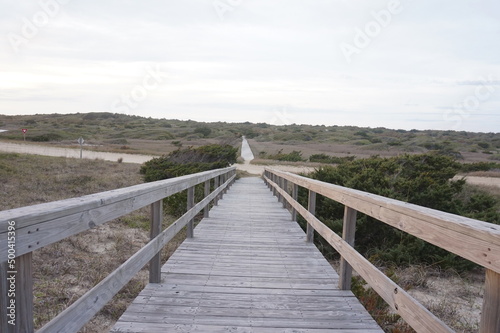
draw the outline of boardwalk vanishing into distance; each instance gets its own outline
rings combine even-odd
[[[194,238],[187,239],[169,259],[162,269],[161,283],[148,285],[118,321],[112,332],[321,332],[383,332],[350,291],[339,290],[337,273],[312,243],[306,242],[306,235],[296,222],[291,220],[291,215],[272,194],[260,178],[244,178],[237,181],[218,205],[211,210],[209,218],[204,218],[195,229]]]
[[[244,178],[237,180],[235,166],[74,198],[9,210],[0,213],[0,333],[34,333],[33,251],[93,228],[147,206],[151,209],[151,240],[121,265],[40,329],[36,333],[65,333],[78,332],[149,262],[149,283],[112,328],[112,333],[155,332],[320,333],[324,332],[371,333],[382,331],[349,290],[353,270],[407,323],[419,333],[453,333],[449,327],[353,248],[358,211],[384,223],[471,261],[485,268],[485,282],[479,333],[500,333],[500,226],[419,206],[273,169],[266,168],[262,178]],[[330,229],[315,216],[317,194],[344,205],[342,237]],[[187,212],[176,221],[163,228],[163,198],[187,191]],[[314,233],[328,242],[341,256],[338,275],[312,243]],[[188,237],[161,268],[161,251],[184,227]],[[306,208],[297,200],[299,189],[308,191],[308,203]],[[15,303],[15,325],[10,324],[8,305]],[[307,231],[303,231],[295,221],[299,215],[307,222]],[[11,225],[15,225],[15,254],[10,243]],[[204,218],[195,229],[193,219],[202,211]],[[195,188],[204,193],[203,199],[195,203]],[[12,283],[7,281],[15,274],[15,295],[11,296]],[[9,267],[15,267],[16,273],[9,272]]]

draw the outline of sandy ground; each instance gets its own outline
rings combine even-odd
[[[54,147],[31,144],[23,144],[0,142],[0,151],[14,153],[19,153],[40,155],[57,157],[78,158],[80,157],[80,149],[66,148]],[[132,163],[141,164],[157,156],[132,154],[116,153],[98,152],[85,150],[85,146],[82,153],[82,158],[93,159],[100,159],[110,161],[117,161],[121,158],[124,163]]]
[[[471,184],[478,185],[491,186],[500,187],[500,178],[490,177],[467,176],[466,176],[466,181]]]
[[[5,142],[0,142],[0,151],[14,153],[19,153],[71,158],[80,158],[80,149],[55,147],[33,144],[22,143],[24,144]],[[133,163],[140,164],[159,156],[120,153],[98,152],[86,150],[84,147],[82,157],[90,159],[100,159],[110,161],[117,161],[121,158],[123,163]],[[243,171],[256,175],[262,175],[266,166],[250,164],[254,157],[246,138],[242,143],[242,156],[244,160],[244,164],[236,164],[237,169]],[[472,184],[500,187],[500,178],[489,177],[467,176],[466,181]],[[294,173],[307,173],[313,171],[315,168],[304,166],[276,165],[270,165],[266,167]]]
[[[254,155],[245,137],[243,137],[241,153],[241,157],[244,159],[244,164],[236,164],[237,170],[245,171],[251,174],[258,175],[262,175],[266,166],[262,165],[257,165],[251,164],[251,161],[254,160]],[[313,171],[313,168],[307,167],[297,166],[275,165],[269,165],[267,167],[289,172],[296,173],[305,173]]]

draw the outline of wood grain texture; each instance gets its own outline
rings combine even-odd
[[[210,217],[202,220],[195,229],[195,237],[184,242],[162,268],[162,283],[148,285],[117,322],[112,332],[311,332],[381,333],[382,331],[350,291],[342,291],[337,288],[338,275],[313,244],[305,242],[305,234],[296,222],[291,222],[291,215],[258,178],[242,178],[234,184],[219,205],[211,210]]]
[[[98,284],[52,320],[36,332],[39,333],[49,333],[58,332],[62,333],[71,332],[76,332],[92,318],[101,309],[106,305],[119,290],[125,286],[140,269],[149,261],[192,219],[207,205],[228,186],[234,178],[234,176],[197,204],[180,218],[142,248],[117,269]]]
[[[500,332],[500,274],[490,270],[486,270],[486,277],[485,288],[480,329],[480,333],[496,333]]]
[[[218,176],[233,171],[235,168],[226,168],[149,183],[141,184],[129,187],[76,198],[9,210],[0,212],[0,254],[7,253],[7,231],[8,221],[16,221],[16,255],[22,255],[97,226],[151,204],[161,199]],[[6,256],[0,256],[0,262],[6,261]]]
[[[403,231],[494,271],[500,274],[500,226],[489,223],[407,203],[360,191],[322,182],[293,174],[276,170],[267,169],[272,173],[277,175],[305,188],[315,192],[377,219]]]
[[[162,232],[163,210],[163,199],[151,204],[150,238],[151,241],[158,236]],[[161,280],[161,250],[153,257],[149,263],[149,283],[159,283]]]
[[[344,211],[343,226],[343,238],[350,246],[354,247],[355,240],[356,220],[357,215],[357,211],[349,207],[345,207]],[[340,273],[339,288],[343,290],[351,290],[352,266],[342,257],[340,261]]]
[[[453,332],[449,327],[425,308],[366,259],[344,240],[319,220],[307,210],[278,187],[277,184],[270,184],[286,198],[290,203],[314,228],[356,271],[384,300],[397,313],[413,328],[418,332],[435,333],[448,333]]]

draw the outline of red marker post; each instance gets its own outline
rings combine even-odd
[[[26,134],[28,130],[29,129],[21,129],[22,133],[23,133],[24,141],[26,141]]]

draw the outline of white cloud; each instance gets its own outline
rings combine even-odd
[[[159,65],[167,74],[167,78],[130,112],[146,116],[214,121],[240,121],[271,122],[275,106],[289,106],[296,122],[408,128],[453,128],[457,122],[442,120],[447,107],[452,107],[474,92],[474,86],[459,83],[479,81],[481,77],[493,76],[500,80],[500,46],[496,40],[500,26],[500,4],[492,0],[480,0],[478,5],[464,0],[443,2],[401,0],[401,11],[390,20],[348,64],[338,45],[352,42],[358,28],[363,29],[374,20],[373,14],[387,9],[390,1],[296,0],[243,0],[221,20],[211,0],[155,1],[73,1],[61,6],[55,16],[14,53],[7,37],[9,33],[22,34],[24,18],[31,20],[41,9],[37,2],[18,2],[0,0],[0,13],[1,45],[4,50],[0,55],[0,113],[84,112],[110,109],[114,101],[132,90],[144,80],[146,67]],[[493,131],[499,114],[500,86],[460,125],[460,130]]]

